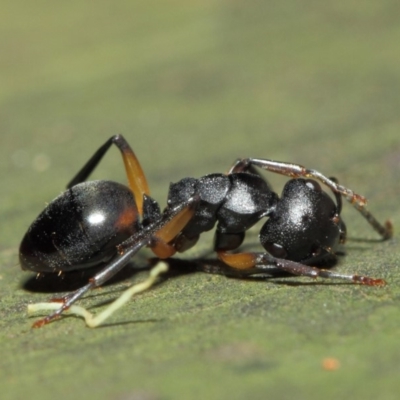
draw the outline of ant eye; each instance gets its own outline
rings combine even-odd
[[[321,187],[316,181],[307,179],[309,180],[304,181],[306,182],[306,186],[311,189],[314,190],[318,191],[322,191]]]
[[[284,247],[276,243],[266,242],[268,243],[263,244],[264,248],[273,256],[277,258],[284,258],[287,256],[287,252]]]

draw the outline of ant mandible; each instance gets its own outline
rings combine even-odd
[[[34,327],[40,327],[58,317],[89,290],[103,284],[124,267],[141,248],[147,246],[161,259],[169,258],[176,252],[185,251],[196,243],[201,233],[211,230],[216,224],[214,249],[226,268],[225,273],[246,276],[280,270],[291,274],[311,277],[336,278],[371,286],[385,285],[385,280],[356,275],[345,275],[313,266],[333,257],[339,243],[344,243],[346,235],[345,225],[340,215],[343,195],[384,239],[392,237],[392,224],[388,221],[381,225],[365,207],[366,199],[317,171],[295,164],[255,158],[239,159],[226,174],[216,173],[198,178],[184,178],[178,182],[170,185],[167,206],[161,213],[158,203],[150,197],[147,181],[135,154],[122,135],[115,135],[105,142],[70,182],[66,191],[53,200],[30,226],[21,243],[19,255],[22,269],[43,273],[63,273],[103,265],[102,269],[92,277],[86,285],[61,299],[62,304],[58,310],[35,323]],[[85,182],[113,143],[121,151],[130,187],[115,182],[103,180]],[[230,253],[242,244],[246,231],[263,217],[268,217],[260,232],[260,242],[266,251],[262,253],[247,252]],[[281,197],[274,192],[255,167],[292,178],[285,184]],[[318,181],[327,186],[333,193],[336,203],[322,189]]]

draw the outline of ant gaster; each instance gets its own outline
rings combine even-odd
[[[20,245],[20,262],[23,269],[43,273],[61,273],[103,265],[102,269],[92,277],[86,285],[61,299],[63,305],[52,314],[36,322],[34,326],[39,327],[56,318],[89,290],[103,284],[124,267],[142,247],[149,246],[156,256],[163,259],[186,250],[195,244],[200,234],[216,226],[214,248],[219,258],[226,266],[225,273],[245,276],[281,270],[291,274],[312,277],[337,278],[372,286],[385,285],[385,280],[356,275],[345,275],[311,266],[333,257],[338,244],[345,242],[346,228],[340,215],[343,195],[360,212],[384,240],[392,236],[392,226],[388,220],[383,226],[365,208],[366,199],[318,172],[296,164],[251,158],[238,160],[226,174],[216,173],[198,178],[186,178],[170,185],[167,207],[161,212],[158,203],[150,197],[147,181],[135,154],[122,135],[115,135],[105,142],[67,186],[67,190],[51,202],[30,226]],[[102,180],[85,182],[112,144],[117,146],[122,155],[130,187],[115,182]],[[260,242],[266,251],[261,253],[248,252],[230,253],[241,245],[247,230],[264,217],[268,218],[260,232]],[[286,184],[280,197],[274,193],[255,167],[292,178]],[[324,192],[317,180],[333,191],[335,201]]]

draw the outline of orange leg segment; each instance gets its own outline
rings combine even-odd
[[[67,189],[86,180],[96,167],[112,144],[116,145],[120,151],[123,159],[130,189],[133,193],[139,212],[140,216],[143,216],[143,195],[149,195],[149,187],[145,175],[135,154],[128,143],[122,135],[114,135],[103,145],[95,153],[70,182],[67,186]]]
[[[257,253],[239,253],[233,254],[223,251],[218,251],[217,254],[219,259],[227,265],[233,268],[243,270],[250,269],[254,268],[257,262]]]
[[[164,259],[172,256],[177,251],[174,247],[170,242],[179,234],[191,219],[194,215],[195,209],[192,204],[190,204],[184,208],[169,221],[158,231],[154,234],[151,243],[150,247],[157,257]]]
[[[138,209],[141,216],[143,215],[143,194],[149,195],[150,193],[149,187],[143,170],[135,154],[125,139],[121,140],[122,136],[117,134],[117,139],[114,141],[120,149],[124,163],[129,184],[129,186],[132,191],[133,192]]]

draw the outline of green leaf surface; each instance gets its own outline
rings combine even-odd
[[[395,231],[399,225],[400,165],[400,26],[398,22],[400,3],[392,0],[319,2],[237,1],[59,2],[6,2],[2,3],[0,46],[0,214],[0,314],[0,385],[2,399],[52,399],[56,398],[136,400],[182,399],[397,399],[400,389],[399,241]],[[77,170],[110,135],[122,132],[137,153],[150,183],[153,196],[164,205],[169,183],[184,177],[226,171],[236,158],[249,156],[296,162],[337,177],[342,183],[369,198],[369,208],[380,221],[392,219],[396,237],[383,243],[352,207],[345,204],[344,215],[350,237],[335,269],[344,273],[356,273],[387,279],[384,289],[293,277],[242,280],[193,271],[193,262],[213,263],[212,234],[206,234],[194,250],[180,256],[182,272],[173,274],[119,310],[104,327],[89,330],[81,319],[68,316],[41,329],[30,329],[36,318],[27,316],[26,304],[47,300],[75,280],[85,282],[79,275],[35,281],[30,273],[22,272],[18,264],[18,245],[25,231],[47,202],[59,194]],[[116,281],[88,294],[79,304],[98,312],[132,282],[143,280],[147,273],[134,270],[147,265],[151,254],[144,249]],[[98,179],[126,180],[119,152],[113,149],[92,177]],[[246,245],[258,250],[257,227],[247,234]],[[286,179],[268,175],[278,193]]]

